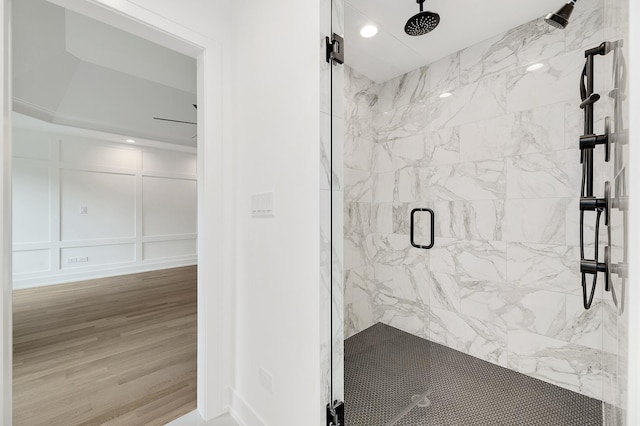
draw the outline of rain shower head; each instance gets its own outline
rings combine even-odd
[[[437,13],[426,11],[428,12],[423,12],[423,4],[426,0],[417,0],[420,6],[420,12],[409,19],[405,26],[405,33],[411,36],[419,36],[427,34],[436,28],[440,21],[440,17]]]
[[[556,28],[560,29],[564,29],[568,25],[570,17],[574,9],[574,6],[577,0],[571,0],[570,2],[564,5],[556,12],[549,13],[544,19],[550,25]]]

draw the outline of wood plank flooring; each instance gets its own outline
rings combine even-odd
[[[14,325],[13,402],[13,426],[60,425],[68,426],[83,425],[162,425],[195,409],[196,403],[197,289],[195,266],[180,268],[31,289],[13,291]]]

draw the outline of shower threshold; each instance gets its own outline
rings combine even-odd
[[[557,426],[602,426],[602,402],[571,391],[490,363],[383,324],[379,323],[345,340],[345,423],[350,426],[494,426],[498,425]]]

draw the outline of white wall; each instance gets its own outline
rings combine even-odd
[[[317,1],[282,0],[274,2],[234,2],[234,83],[233,87],[234,143],[236,147],[237,219],[237,284],[236,375],[235,395],[255,416],[244,416],[247,425],[320,425],[319,294],[319,112],[319,90],[320,7]],[[253,193],[275,191],[276,218],[254,218],[250,217],[250,198]],[[260,367],[273,376],[272,392],[262,385],[259,375]]]
[[[13,134],[13,286],[17,289],[194,264],[196,260],[197,210],[196,154],[194,149],[163,144],[164,149],[101,140],[99,132],[76,130],[74,135],[60,133],[61,125],[48,131],[14,127]],[[39,126],[47,129],[46,122]]]

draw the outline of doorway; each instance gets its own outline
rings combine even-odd
[[[230,243],[231,215],[224,212],[222,204],[231,205],[230,195],[224,190],[223,177],[229,177],[222,164],[230,162],[229,153],[223,152],[222,117],[222,72],[221,67],[222,47],[219,41],[205,37],[164,17],[159,13],[131,5],[111,6],[82,0],[63,2],[68,8],[173,49],[197,59],[198,89],[198,218],[198,257],[212,259],[198,270],[198,321],[201,326],[198,331],[198,411],[203,418],[210,419],[226,411],[228,404],[225,394],[230,382],[230,376],[217,369],[203,368],[209,363],[224,366],[230,365],[230,336],[227,332],[232,316],[229,300],[228,279],[232,263],[223,248]],[[0,10],[4,31],[2,85],[5,102],[2,107],[2,125],[4,133],[2,150],[3,190],[3,251],[2,273],[5,296],[11,292],[11,179],[10,119],[11,109],[7,99],[11,99],[9,77],[10,60],[8,55],[6,30],[10,27],[10,1],[4,1]],[[3,360],[2,424],[11,424],[11,309],[10,298],[5,297],[2,318],[3,340],[2,362]],[[215,171],[205,173],[205,164]]]

